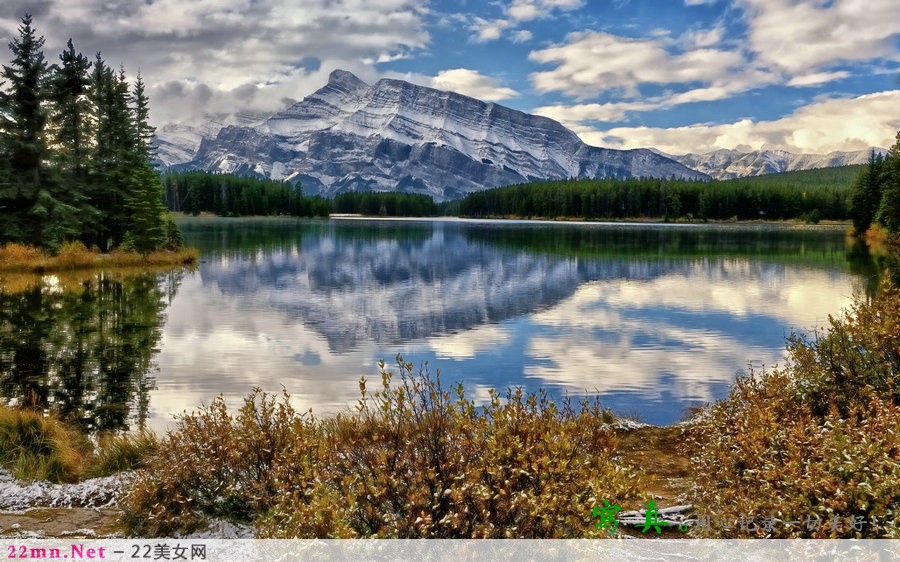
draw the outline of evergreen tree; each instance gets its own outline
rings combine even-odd
[[[882,197],[877,217],[880,221],[892,234],[900,234],[900,131],[897,131],[895,144],[891,147],[888,158],[884,163],[884,168],[882,188]]]
[[[42,50],[44,37],[37,37],[32,26],[32,17],[26,13],[19,28],[19,38],[8,43],[14,58],[9,66],[3,65],[2,75],[8,82],[9,86],[2,98],[4,118],[3,127],[3,143],[4,155],[10,159],[12,172],[20,182],[36,189],[41,179],[41,165],[47,151],[44,136],[44,132],[47,116],[43,107],[44,95],[43,88],[48,69]]]
[[[103,221],[97,225],[94,235],[101,248],[109,249],[121,243],[128,225],[127,199],[134,167],[141,164],[141,158],[137,151],[136,135],[133,125],[129,90],[123,69],[117,74],[105,64],[98,52],[91,81],[91,96],[94,112],[93,118],[95,139],[91,161],[92,174],[90,196],[91,203],[103,214]]]
[[[10,65],[4,65],[2,74],[9,86],[0,99],[0,108],[4,118],[0,127],[0,152],[8,163],[5,181],[0,190],[0,204],[4,217],[0,224],[3,239],[25,241],[51,248],[57,247],[61,242],[78,234],[80,230],[78,209],[79,195],[77,191],[67,191],[44,166],[50,154],[45,140],[47,119],[46,109],[48,68],[42,50],[45,38],[37,37],[32,25],[32,17],[26,13],[19,28],[19,37],[8,44],[14,56]]]
[[[130,221],[129,228],[125,236],[126,245],[131,245],[143,255],[147,254],[166,245],[168,240],[176,235],[170,232],[171,226],[165,222],[166,211],[162,199],[163,187],[158,175],[150,165],[148,160],[141,164],[134,167],[130,179],[127,200],[127,207]]]
[[[881,176],[882,166],[882,158],[873,150],[870,155],[868,166],[857,178],[854,184],[851,199],[851,216],[855,231],[860,234],[865,233],[871,225],[875,218],[880,206],[882,195],[882,180]]]
[[[146,160],[150,160],[155,155],[155,151],[152,145],[153,136],[156,129],[149,124],[149,100],[145,92],[145,86],[142,76],[139,72],[132,92],[132,96],[134,111],[134,132],[137,152],[141,159]]]
[[[90,84],[88,72],[92,64],[83,54],[75,52],[72,39],[69,39],[66,50],[60,54],[61,66],[54,65],[51,69],[52,73],[50,92],[50,98],[53,103],[50,118],[52,129],[52,141],[54,152],[54,158],[64,173],[82,182],[86,174],[86,164],[89,156],[90,130],[90,105],[87,95]]]

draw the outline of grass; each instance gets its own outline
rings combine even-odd
[[[0,407],[0,465],[7,469],[17,478],[25,480],[48,480],[56,482],[70,482],[78,480],[89,446],[86,438],[77,431],[54,416],[46,416],[36,411]]]
[[[199,251],[195,248],[183,248],[176,251],[159,250],[146,255],[135,252],[115,251],[105,254],[87,248],[79,242],[71,242],[64,245],[57,254],[53,255],[34,247],[16,243],[11,243],[0,247],[0,272],[29,273],[40,273],[102,268],[120,268],[158,266],[178,266],[195,264],[199,258]]]
[[[0,467],[10,471],[15,478],[26,481],[75,482],[83,479],[114,474],[118,472],[140,468],[155,454],[158,440],[152,433],[101,436],[97,445],[92,444],[88,437],[73,426],[53,415],[33,410],[0,406]]]

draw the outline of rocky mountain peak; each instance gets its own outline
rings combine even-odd
[[[175,163],[174,169],[199,169],[253,175],[301,183],[305,193],[329,195],[347,191],[398,191],[429,194],[439,201],[498,186],[544,179],[581,178],[674,177],[703,180],[707,177],[668,158],[645,150],[620,151],[589,146],[558,122],[452,92],[425,87],[395,79],[383,79],[370,86],[350,72],[337,69],[331,73],[327,84],[301,101],[255,125],[234,124],[220,128],[214,137],[205,137],[191,160]]]

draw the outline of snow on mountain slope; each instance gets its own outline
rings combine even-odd
[[[399,80],[383,79],[370,86],[349,72],[333,71],[326,85],[300,102],[260,122],[213,123],[204,130],[164,126],[157,137],[170,144],[159,158],[173,169],[202,169],[301,181],[305,192],[331,195],[345,191],[399,191],[429,194],[441,201],[492,187],[541,179],[576,178],[674,177],[707,180],[706,176],[647,149],[620,151],[586,145],[570,130],[555,121],[454,93],[420,86]]]
[[[774,173],[858,164],[863,164],[867,162],[872,149],[849,152],[832,152],[826,155],[810,154],[798,154],[777,150],[769,150],[746,152],[724,149],[703,154],[665,155],[689,167],[717,179],[728,179]],[[874,149],[884,155],[887,151],[883,149]]]

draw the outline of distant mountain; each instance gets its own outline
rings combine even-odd
[[[849,152],[832,152],[824,155],[812,154],[798,154],[785,151],[769,150],[746,152],[724,149],[702,154],[671,155],[658,152],[677,161],[692,169],[702,172],[716,179],[727,179],[793,171],[861,164],[867,162],[872,149]],[[888,152],[877,147],[875,150],[883,154]]]
[[[662,177],[708,180],[707,176],[647,149],[620,151],[589,146],[558,122],[455,93],[424,87],[400,80],[383,79],[370,86],[349,72],[338,70],[331,73],[327,85],[293,106],[256,123],[252,117],[213,120],[201,127],[166,126],[158,130],[159,162],[175,170],[196,169],[254,175],[301,182],[305,193],[328,195],[350,191],[397,191],[428,194],[439,200],[453,199],[474,191],[540,179]]]

